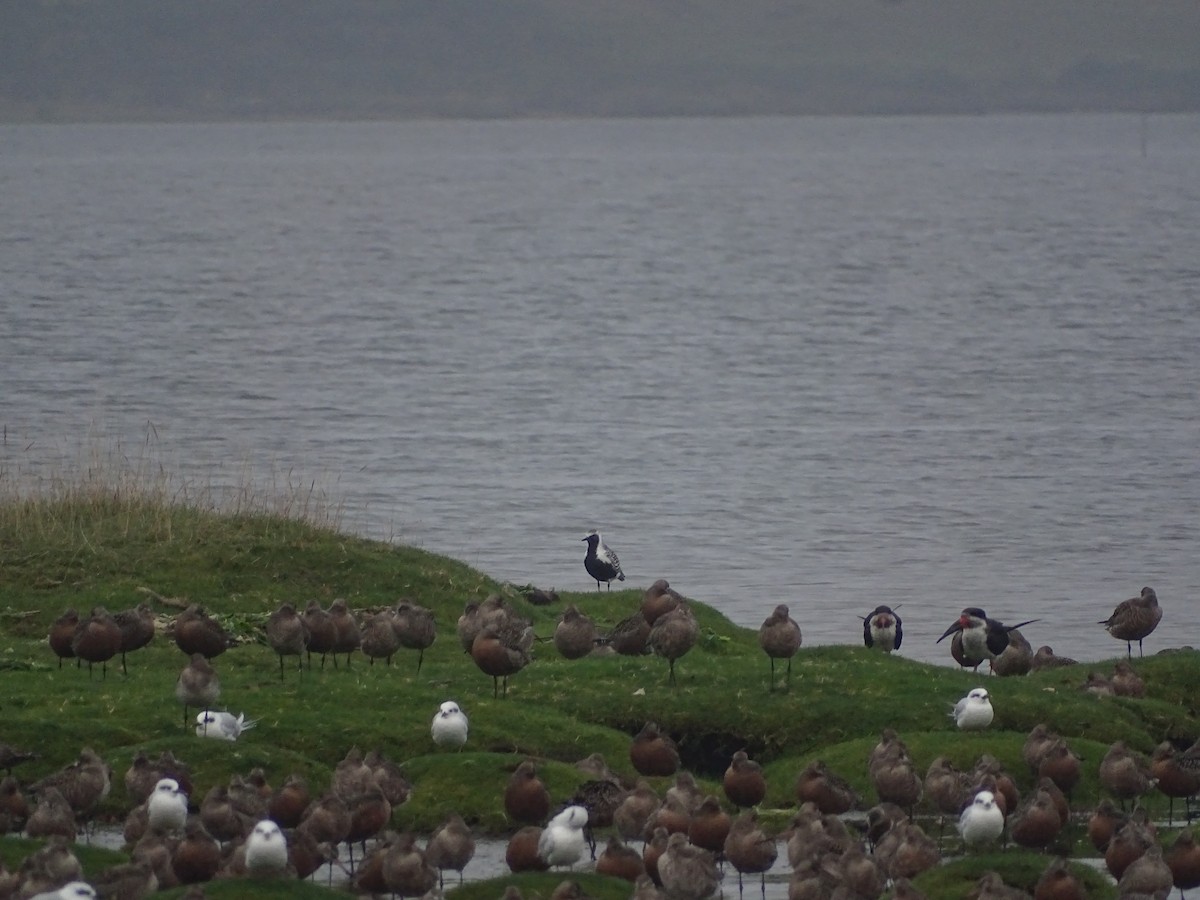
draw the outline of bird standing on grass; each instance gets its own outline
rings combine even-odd
[[[879,605],[868,616],[863,618],[863,635],[865,647],[877,648],[887,653],[900,649],[902,640],[902,625],[900,617],[888,605]]]
[[[431,735],[436,745],[456,748],[461,748],[467,740],[469,728],[469,723],[467,718],[455,701],[449,700],[441,704],[438,713],[434,716],[431,726]]]
[[[195,729],[197,736],[212,738],[233,742],[239,738],[243,732],[257,725],[257,720],[246,720],[243,712],[237,716],[225,711],[206,711],[197,715]]]
[[[611,589],[612,580],[624,581],[625,577],[617,554],[603,542],[599,531],[594,531],[582,539],[589,545],[585,556],[584,565],[587,572],[597,583],[598,592],[602,581]]]
[[[981,608],[971,607],[963,609],[958,619],[939,637],[938,642],[952,635],[958,635],[961,639],[961,652],[967,663],[960,660],[960,664],[976,666],[986,659],[992,659],[1004,652],[1010,642],[1009,634],[1016,629],[1032,623],[1038,620],[1028,620],[1009,627],[997,620],[989,618]]]
[[[965,731],[981,730],[990,725],[994,717],[994,712],[987,690],[983,688],[975,688],[957,702],[950,715],[955,721],[958,728]]]
[[[802,643],[802,634],[799,625],[792,619],[787,605],[779,604],[760,627],[758,637],[760,646],[770,659],[771,671],[770,691],[775,691],[774,668],[776,659],[787,659],[786,684],[790,688],[790,673],[792,657],[796,655]]]
[[[1142,653],[1142,640],[1153,632],[1161,620],[1162,614],[1155,591],[1149,587],[1143,587],[1139,596],[1120,602],[1109,618],[1098,623],[1104,625],[1113,638],[1127,641],[1127,656],[1131,658],[1131,644],[1133,640],[1138,640],[1140,657]]]

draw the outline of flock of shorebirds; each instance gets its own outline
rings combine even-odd
[[[870,755],[867,771],[879,803],[871,808],[844,780],[818,760],[798,774],[794,791],[799,810],[781,835],[767,832],[755,811],[768,792],[764,771],[743,751],[734,752],[720,784],[723,797],[702,792],[669,735],[650,722],[630,741],[629,761],[640,777],[634,782],[616,776],[596,753],[578,764],[589,776],[572,796],[555,805],[532,759],[517,765],[503,794],[504,809],[514,828],[505,857],[512,872],[576,866],[590,853],[596,872],[626,878],[637,900],[704,900],[720,891],[725,865],[742,877],[758,874],[762,891],[783,842],[789,867],[788,898],[878,898],[890,884],[894,898],[921,897],[911,879],[941,861],[943,822],[954,819],[961,848],[985,847],[1006,842],[1043,850],[1054,847],[1069,816],[1068,798],[1080,777],[1081,761],[1063,739],[1041,724],[1028,735],[1023,756],[1038,787],[1022,800],[1013,778],[985,754],[970,771],[960,771],[942,755],[921,776],[899,736],[888,729]],[[188,767],[168,752],[153,760],[139,753],[123,777],[134,805],[123,825],[132,860],[85,884],[70,845],[110,790],[112,768],[88,748],[68,767],[23,787],[10,770],[34,755],[0,744],[0,833],[16,831],[48,841],[15,872],[0,869],[0,898],[136,900],[168,886],[192,884],[188,897],[201,897],[206,880],[243,875],[310,876],[322,866],[341,867],[358,893],[415,896],[439,893],[447,870],[461,875],[476,850],[471,830],[456,812],[420,847],[414,835],[389,831],[391,813],[412,791],[399,766],[379,752],[346,754],[325,793],[315,797],[298,774],[273,788],[260,768],[213,787],[196,807]],[[1200,853],[1185,828],[1165,855],[1136,800],[1154,790],[1185,802],[1200,790],[1200,746],[1180,752],[1168,741],[1147,760],[1118,741],[1100,763],[1099,778],[1109,795],[1088,818],[1087,833],[1125,896],[1162,896],[1173,887],[1200,887]],[[286,656],[303,661],[359,652],[388,664],[401,649],[418,650],[417,671],[437,632],[431,611],[407,601],[358,621],[343,599],[324,609],[314,601],[302,612],[286,602],[266,620],[265,633],[284,678]],[[574,604],[563,610],[551,640],[567,660],[601,652],[664,657],[672,685],[677,661],[696,645],[701,631],[686,600],[662,578],[644,592],[637,611],[610,629],[601,629]],[[212,661],[236,642],[219,623],[194,604],[179,612],[168,631],[188,659],[175,684],[187,731],[192,708],[197,736],[235,741],[254,721],[212,708],[221,692]],[[507,694],[507,681],[532,660],[533,625],[498,595],[467,604],[455,630],[464,650],[493,682],[493,696]],[[156,617],[146,603],[112,615],[97,607],[86,619],[69,610],[52,625],[48,642],[58,657],[102,666],[150,643]],[[958,664],[1006,675],[1070,662],[1042,647],[1035,655],[1019,631],[968,607],[943,634]],[[1131,664],[1132,646],[1154,631],[1162,615],[1153,590],[1147,587],[1101,623],[1128,647],[1112,678],[1087,689],[1141,697],[1145,688]],[[778,605],[759,630],[759,644],[770,662],[772,691],[777,662],[785,664],[784,687],[803,638],[786,605]],[[863,618],[863,644],[887,652],[900,650],[904,630],[895,610],[882,605]],[[470,724],[456,702],[446,700],[430,722],[431,739],[439,746],[460,748],[468,742]],[[1032,894],[1038,900],[1070,900],[1087,894],[1064,860],[1053,860]],[[949,712],[960,730],[983,730],[994,718],[989,693],[976,687]],[[616,555],[596,533],[589,535],[585,569],[600,584],[625,579]],[[985,900],[1030,895],[1009,887],[993,872],[982,875],[974,895]],[[936,839],[914,817],[922,803],[935,814]],[[579,900],[579,884],[566,881],[554,900]],[[675,782],[660,796],[647,779],[671,777]],[[594,832],[614,829],[599,853]],[[530,602],[553,602],[554,596],[535,592]],[[349,865],[336,851],[347,844]]]

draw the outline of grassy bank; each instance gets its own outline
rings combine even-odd
[[[1200,658],[1192,652],[1154,656],[1137,664],[1147,686],[1147,699],[1099,698],[1079,690],[1086,668],[989,681],[997,719],[986,734],[958,734],[946,715],[947,705],[977,683],[978,676],[847,646],[803,649],[794,662],[790,691],[769,691],[768,665],[753,631],[737,627],[710,606],[696,604],[704,638],[676,667],[678,687],[668,685],[666,663],[659,659],[594,656],[573,662],[560,658],[549,641],[536,645],[534,663],[510,680],[508,698],[493,699],[491,682],[461,650],[454,625],[465,603],[500,591],[548,637],[564,605],[575,601],[598,621],[612,624],[638,607],[641,589],[563,595],[558,606],[532,606],[521,591],[445,557],[341,534],[324,507],[279,512],[249,498],[240,510],[177,500],[170,491],[102,478],[34,493],[0,492],[0,740],[41,753],[17,772],[27,781],[70,763],[85,745],[105,755],[117,777],[103,815],[119,820],[130,807],[120,778],[136,752],[170,750],[192,766],[196,799],[232,774],[262,765],[274,785],[295,770],[322,791],[339,761],[353,745],[401,761],[414,788],[411,800],[393,814],[395,827],[430,831],[453,808],[481,833],[508,833],[501,798],[509,774],[523,756],[537,757],[555,802],[566,799],[585,778],[573,763],[598,750],[619,774],[634,776],[628,756],[629,737],[651,718],[677,738],[686,765],[713,791],[734,750],[744,748],[768,769],[765,820],[782,829],[791,813],[795,775],[813,758],[822,758],[873,802],[864,760],[883,727],[894,727],[906,740],[922,773],[935,755],[946,754],[964,768],[985,751],[998,757],[1026,790],[1032,782],[1019,758],[1025,735],[1037,722],[1049,722],[1085,759],[1085,777],[1072,799],[1077,811],[1093,808],[1101,796],[1095,773],[1108,743],[1119,738],[1147,753],[1162,739],[1194,739]],[[46,642],[48,626],[66,607],[125,609],[145,599],[167,620],[184,600],[201,603],[245,639],[213,662],[223,684],[221,705],[260,722],[235,745],[184,734],[173,687],[185,657],[163,636],[130,656],[127,676],[110,663],[107,675],[57,663]],[[261,639],[261,625],[281,601],[328,603],[338,596],[364,611],[412,598],[435,611],[439,634],[418,675],[416,652],[400,652],[391,668],[356,657],[351,665],[279,674],[278,660]],[[428,726],[440,702],[454,698],[471,718],[470,740],[462,753],[436,750]],[[1035,857],[1015,850],[988,864],[1022,870],[1045,867]],[[927,878],[934,896],[963,896],[949,870]],[[1076,855],[1092,855],[1078,824],[1062,849]]]

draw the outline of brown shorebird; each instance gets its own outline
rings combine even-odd
[[[707,795],[693,814],[688,824],[687,836],[690,842],[719,856],[723,851],[733,820],[729,813],[725,812],[716,796]]]
[[[334,791],[329,791],[312,803],[305,813],[298,830],[307,832],[319,844],[328,844],[335,847],[346,839],[350,826],[350,812],[345,802]]]
[[[236,643],[234,639],[219,622],[210,616],[197,604],[191,604],[182,612],[177,615],[173,624],[175,642],[181,651],[190,656],[198,652],[207,659],[211,659],[223,653]]]
[[[388,826],[393,808],[377,785],[373,785],[362,793],[346,798],[346,806],[351,816],[345,842],[350,852],[350,864],[353,868],[353,845],[360,842],[365,856],[367,841],[376,837]]]
[[[658,619],[677,608],[684,599],[682,595],[670,587],[667,579],[658,579],[644,592],[639,611],[651,627]]]
[[[699,640],[700,632],[699,625],[686,602],[681,602],[676,609],[659,618],[652,626],[647,644],[655,654],[668,660],[669,666],[669,684],[676,685],[674,669],[675,662],[691,650]]]
[[[349,608],[347,601],[341,598],[336,598],[331,604],[328,611],[330,620],[334,630],[334,636],[333,645],[329,651],[333,658],[335,669],[337,668],[337,654],[345,653],[347,669],[351,666],[351,657],[354,651],[360,649],[361,635],[359,626]]]
[[[30,791],[39,797],[50,787],[56,788],[71,809],[77,821],[86,823],[103,799],[108,796],[111,788],[111,766],[88,746],[80,751],[76,761],[49,775],[29,787]]]
[[[609,838],[607,845],[596,860],[595,870],[597,874],[620,878],[633,883],[647,874],[642,854],[626,845],[618,836],[614,835]]]
[[[380,750],[371,750],[364,758],[362,763],[370,769],[372,782],[381,789],[388,800],[394,807],[400,806],[407,801],[412,791],[412,785],[401,769],[400,765],[387,757]]]
[[[1088,819],[1086,829],[1089,840],[1099,853],[1105,853],[1110,842],[1117,829],[1127,820],[1128,816],[1118,810],[1111,800],[1103,798]]]
[[[576,605],[570,603],[562,613],[553,633],[553,643],[557,650],[565,659],[572,660],[583,658],[592,652],[597,644],[598,634],[595,624],[591,618],[579,610]]]
[[[73,843],[77,833],[77,823],[71,807],[57,787],[51,786],[37,791],[37,802],[25,825],[25,833],[30,838],[45,838],[58,834]]]
[[[1136,698],[1141,698],[1145,696],[1145,682],[1134,670],[1129,660],[1118,660],[1115,665],[1114,672],[1110,682],[1115,695]]]
[[[600,642],[610,647],[620,655],[639,656],[650,652],[647,643],[651,628],[643,613],[639,610],[616,624],[607,634],[600,638]]]
[[[639,774],[650,777],[672,775],[679,769],[680,759],[677,747],[673,739],[667,734],[660,731],[656,723],[648,721],[632,740],[629,752],[631,763]]]
[[[279,658],[281,682],[284,677],[284,656],[296,656],[298,660],[298,668],[302,671],[304,655],[307,649],[309,635],[307,626],[292,603],[284,602],[271,614],[266,623],[265,630],[268,643]]]
[[[798,803],[813,802],[822,814],[841,815],[859,806],[861,802],[861,798],[845,779],[830,770],[822,760],[814,760],[798,775],[795,787],[795,791]]]
[[[476,601],[468,601],[464,606],[464,611],[459,617],[456,624],[456,633],[465,652],[470,655],[474,640],[481,629],[483,624],[480,614],[480,603]]]
[[[432,611],[412,601],[401,601],[396,608],[396,614],[393,625],[401,646],[406,649],[414,649],[418,651],[417,674],[421,670],[424,653],[436,640],[436,624]]]
[[[214,669],[201,652],[195,652],[190,661],[181,671],[176,681],[175,690],[176,697],[183,706],[183,730],[188,731],[188,707],[202,708],[206,713],[220,695],[220,681]]]
[[[1167,897],[1172,889],[1174,880],[1172,871],[1164,859],[1162,847],[1156,842],[1151,844],[1142,856],[1131,863],[1118,880],[1118,889],[1121,897],[1135,895],[1153,897]]]
[[[309,601],[302,616],[304,623],[308,630],[308,641],[306,647],[306,658],[311,669],[311,657],[313,653],[319,654],[321,659],[321,669],[324,667],[326,655],[332,651],[337,639],[336,630],[328,612],[322,608],[316,599]]]
[[[1149,766],[1150,774],[1157,782],[1156,787],[1169,798],[1168,826],[1173,823],[1173,803],[1176,798],[1188,798],[1200,791],[1200,768],[1194,771],[1181,765],[1175,747],[1167,740],[1157,746],[1152,754]]]
[[[299,826],[311,801],[311,796],[307,782],[301,774],[293,773],[287,776],[283,784],[270,795],[267,805],[267,816],[278,823],[281,828],[295,828]]]
[[[122,660],[122,671],[127,673],[126,662],[126,654],[142,648],[149,644],[155,635],[155,617],[148,604],[142,601],[135,607],[119,611],[113,614],[113,618],[120,630],[121,635],[119,650]]]
[[[644,779],[639,779],[614,812],[614,824],[620,837],[625,841],[642,840],[648,823],[661,804],[661,800],[657,794]]]
[[[1118,740],[1111,745],[1099,766],[1099,778],[1101,783],[1121,804],[1123,809],[1127,800],[1135,800],[1149,791],[1155,785],[1150,773],[1149,762],[1144,756],[1129,749],[1123,741]]]
[[[514,873],[529,871],[546,871],[550,865],[539,855],[538,848],[542,832],[541,827],[530,825],[518,829],[510,838],[506,849],[505,860],[510,870]]]
[[[216,875],[221,863],[221,849],[216,839],[205,827],[202,821],[195,817],[190,817],[184,827],[184,837],[175,846],[171,854],[171,867],[181,884],[198,884],[212,880]]]
[[[738,750],[733,755],[730,763],[723,775],[722,786],[726,796],[735,806],[743,808],[757,806],[764,799],[767,787],[763,770],[758,763],[750,759],[744,750]]]
[[[1007,885],[1000,874],[994,871],[987,871],[977,880],[976,885],[970,895],[975,900],[1028,900],[1029,895],[1024,891]]]
[[[1039,878],[1034,889],[1034,900],[1087,900],[1088,892],[1080,878],[1072,871],[1066,859],[1059,856],[1050,863]]]
[[[902,640],[902,625],[900,617],[888,605],[879,605],[867,617],[863,617],[863,639],[866,647],[879,649],[886,653],[890,653],[900,648]]]
[[[1190,828],[1183,828],[1166,854],[1165,860],[1172,873],[1174,884],[1181,892],[1200,886],[1200,846],[1196,842]]]
[[[882,894],[886,881],[886,877],[876,860],[866,854],[861,842],[854,842],[840,857],[833,872],[838,886],[835,890],[840,895],[859,897],[877,897]]]
[[[893,761],[884,760],[869,769],[869,775],[873,786],[880,801],[893,803],[907,810],[910,814],[922,795],[923,781],[910,760],[906,757]]]
[[[1039,777],[1049,777],[1069,798],[1073,789],[1081,778],[1081,758],[1071,750],[1062,738],[1056,738],[1044,752],[1038,766],[1037,773]]]
[[[717,892],[721,879],[713,854],[690,843],[683,833],[674,833],[668,839],[666,849],[658,860],[658,871],[662,886],[667,895],[675,900],[705,900]]]
[[[1131,817],[1121,823],[1116,829],[1104,852],[1105,864],[1111,875],[1119,882],[1127,868],[1146,853],[1149,848],[1157,845],[1154,835],[1145,825]]]
[[[501,695],[500,685],[502,680],[503,689],[502,696],[507,696],[507,679],[522,670],[531,660],[527,647],[522,646],[523,640],[519,643],[511,642],[504,639],[500,630],[495,625],[486,625],[477,635],[472,643],[471,652],[472,659],[480,670],[493,678],[493,698]]]
[[[144,862],[132,862],[114,865],[91,877],[89,881],[100,897],[110,900],[143,900],[158,889],[158,879],[150,865]]]
[[[121,629],[103,606],[95,606],[88,620],[80,622],[75,631],[71,645],[75,656],[89,664],[89,678],[94,663],[100,663],[102,667],[102,677],[106,677],[106,665],[108,660],[112,658],[119,652],[121,644]]]
[[[1031,671],[1035,672],[1047,669],[1078,665],[1077,660],[1066,657],[1056,656],[1052,648],[1046,644],[1037,649],[1031,662]]]
[[[738,816],[732,823],[723,846],[723,855],[738,873],[739,897],[742,893],[744,874],[760,873],[760,883],[763,897],[765,898],[765,875],[775,863],[778,853],[776,838],[766,833],[759,824],[757,813],[751,810]]]
[[[1043,850],[1056,840],[1063,827],[1063,823],[1053,797],[1046,791],[1040,789],[1024,802],[1012,815],[1008,821],[1009,834],[1015,843],[1025,848]]]
[[[894,879],[914,878],[923,872],[939,864],[941,859],[938,842],[926,834],[920,826],[904,818],[885,835],[876,848],[876,854],[888,875]]]
[[[924,782],[924,793],[929,799],[939,814],[939,825],[943,830],[946,817],[958,817],[967,802],[970,785],[968,775],[955,767],[949,758],[945,755],[934,758],[927,771]]]
[[[1031,772],[1036,774],[1043,757],[1058,737],[1043,723],[1038,723],[1029,733],[1023,746],[1022,757]]]
[[[540,823],[545,821],[550,811],[551,800],[548,790],[541,778],[537,775],[534,763],[527,759],[519,764],[510,777],[503,794],[503,803],[506,814],[514,821],[522,823]]]
[[[656,886],[661,887],[662,883],[658,868],[658,863],[667,847],[669,836],[667,829],[663,827],[655,827],[643,847],[643,861],[647,874]]]
[[[1009,642],[1007,647],[998,655],[991,660],[991,670],[993,674],[1003,677],[1027,675],[1032,669],[1033,650],[1027,639],[1022,635],[1019,629],[1013,629],[1009,634]]]
[[[443,874],[447,869],[459,872],[459,882],[462,883],[464,868],[474,856],[476,845],[470,830],[458,813],[452,812],[430,837],[425,852],[427,862],[438,870],[438,879],[439,887],[444,884]]]
[[[1135,640],[1139,643],[1139,657],[1143,651],[1142,645],[1143,639],[1153,632],[1161,620],[1162,614],[1155,591],[1149,587],[1143,587],[1139,596],[1119,603],[1109,618],[1098,623],[1104,625],[1112,637],[1127,642],[1127,657],[1131,659],[1131,642]]]
[[[0,781],[0,833],[11,831],[19,832],[23,827],[30,814],[29,804],[21,789],[19,782],[13,776],[9,775]]]
[[[61,670],[63,659],[76,658],[72,645],[75,632],[80,620],[77,611],[73,608],[69,608],[51,624],[48,636],[49,645],[59,660],[59,666]]]
[[[364,656],[368,658],[372,667],[376,658],[384,658],[387,666],[391,666],[392,657],[401,647],[395,627],[396,612],[389,607],[368,617],[362,626],[360,648]]]
[[[758,635],[759,644],[770,660],[771,672],[770,690],[774,691],[775,687],[774,668],[776,659],[787,659],[786,684],[790,689],[790,673],[792,660],[802,645],[802,636],[800,627],[790,616],[788,605],[778,604],[760,627]]]

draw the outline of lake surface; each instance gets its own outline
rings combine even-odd
[[[933,643],[962,607],[976,604],[1006,622],[1040,617],[1024,634],[1064,655],[1097,659],[1124,650],[1095,622],[1151,584],[1166,612],[1146,651],[1200,642],[1195,603],[1200,590],[1200,116],[950,117],[0,127],[0,420],[3,475],[28,484],[107,447],[160,462],[192,491],[251,485],[261,494],[289,488],[340,508],[341,528],[453,555],[501,580],[579,590],[593,587],[582,566],[584,533],[600,527],[636,587],[658,578],[754,627],[780,602],[789,604],[808,645],[859,641],[861,616],[880,603],[902,604],[906,656],[949,663],[946,645]]]

